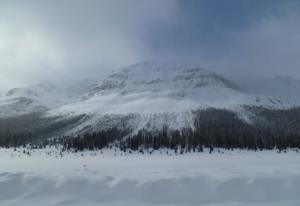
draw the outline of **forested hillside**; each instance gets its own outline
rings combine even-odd
[[[205,110],[198,110],[193,112],[194,120],[194,127],[184,128],[174,130],[167,125],[162,125],[161,128],[154,131],[144,128],[136,132],[126,127],[122,128],[112,128],[104,130],[85,132],[84,134],[63,136],[59,135],[62,130],[66,130],[86,118],[82,116],[64,121],[45,118],[40,114],[25,115],[17,118],[4,119],[0,119],[0,145],[3,147],[15,147],[30,144],[35,147],[42,147],[46,145],[60,144],[64,146],[64,149],[72,149],[79,150],[88,149],[92,150],[115,146],[119,147],[122,150],[148,150],[166,148],[180,152],[202,151],[204,147],[211,148],[223,148],[230,149],[237,148],[257,150],[258,149],[272,149],[276,148],[280,150],[288,148],[300,148],[300,108],[295,108],[287,110],[277,110],[267,109],[260,107],[245,107],[246,110],[252,114],[249,122],[242,119],[234,112],[223,109],[210,108]]]

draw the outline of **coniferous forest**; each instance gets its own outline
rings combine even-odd
[[[300,109],[296,108],[288,110],[276,110],[266,109],[259,107],[247,107],[246,109],[253,114],[251,119],[247,121],[241,118],[235,113],[227,110],[219,109],[211,109],[195,111],[194,128],[183,128],[179,130],[173,130],[166,125],[162,125],[161,130],[151,131],[143,129],[135,133],[127,129],[111,128],[106,130],[90,132],[74,136],[66,136],[52,135],[45,136],[52,131],[58,131],[62,128],[76,122],[81,118],[73,119],[63,123],[59,122],[42,127],[39,119],[39,115],[33,116],[24,116],[23,119],[12,119],[11,122],[7,121],[0,122],[0,147],[17,147],[29,144],[33,147],[44,147],[48,145],[61,145],[64,150],[82,151],[86,149],[91,150],[95,150],[112,147],[119,147],[123,152],[130,151],[157,150],[164,148],[173,150],[177,153],[190,152],[201,152],[204,148],[208,148],[212,151],[215,148],[235,149],[235,148],[255,150],[274,149],[283,150],[289,148],[300,148]],[[14,130],[12,126],[13,125],[23,129],[18,130]],[[29,126],[35,123],[35,129]],[[3,122],[7,123],[4,126]]]

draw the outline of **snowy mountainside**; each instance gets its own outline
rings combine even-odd
[[[167,64],[149,63],[145,62],[136,64],[114,73],[100,81],[88,80],[72,85],[68,88],[60,89],[50,83],[44,82],[22,88],[12,89],[0,98],[0,119],[5,119],[38,113],[38,116],[28,116],[34,117],[36,122],[40,122],[39,127],[48,128],[50,132],[59,135],[69,135],[115,128],[135,133],[142,129],[157,131],[166,125],[171,129],[194,128],[195,111],[212,108],[234,112],[241,120],[250,123],[257,119],[258,111],[255,115],[252,110],[245,109],[245,106],[273,109],[289,109],[299,105],[296,98],[266,95],[259,95],[247,93],[236,84],[222,76],[196,66],[190,65]],[[19,121],[24,122],[24,118],[19,117]]]
[[[22,96],[35,97],[39,97],[47,95],[45,94],[50,94],[56,92],[56,90],[55,86],[48,82],[40,82],[42,83],[35,84],[27,87],[21,88],[14,88],[10,90],[7,92],[6,96]]]
[[[21,88],[15,88],[8,91],[7,94],[0,97],[0,117],[3,118],[17,116],[30,113],[37,112],[45,111],[59,106],[66,102],[66,100],[64,96],[55,86],[48,82],[42,82],[40,83]]]
[[[293,100],[274,96],[258,95],[252,95],[244,92],[234,83],[217,74],[195,66],[187,65],[164,64],[149,63],[146,62],[133,65],[124,69],[119,72],[115,72],[99,83],[82,97],[79,101],[64,105],[49,111],[45,117],[60,117],[64,119],[80,115],[86,115],[87,119],[68,132],[73,133],[103,129],[110,127],[119,127],[122,125],[137,131],[144,128],[151,130],[159,129],[165,124],[171,128],[178,129],[185,127],[192,127],[193,123],[193,115],[192,111],[210,108],[216,108],[225,109],[236,112],[238,116],[247,121],[251,115],[243,109],[243,105],[256,106],[278,109],[291,108],[297,104]]]
[[[131,66],[124,69],[119,72],[115,72],[109,76],[90,92],[89,95],[109,93],[115,91],[122,94],[142,92],[154,92],[169,91],[174,92],[174,95],[181,96],[185,94],[175,93],[181,91],[187,94],[188,91],[193,92],[197,91],[197,88],[200,88],[217,85],[237,90],[239,89],[237,85],[219,75],[196,66],[188,65],[162,64],[143,62]]]
[[[91,90],[93,88],[97,86],[98,80],[93,79],[89,78],[88,79],[84,79],[79,81],[76,81],[72,83],[65,86],[61,89],[67,97],[74,99],[79,99],[85,94]]]

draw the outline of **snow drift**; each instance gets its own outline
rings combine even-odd
[[[163,151],[148,155],[133,154],[127,155],[119,152],[107,151],[99,152],[67,153],[60,156],[59,151],[47,150],[33,150],[29,156],[24,154],[20,151],[7,150],[1,149],[0,163],[2,167],[0,174],[0,205],[14,206],[18,205],[33,206],[43,205],[47,206],[84,205],[90,206],[99,205],[162,205],[166,206],[173,205],[193,205],[218,206],[231,205],[238,206],[281,205],[298,206],[300,202],[299,194],[300,188],[300,174],[299,153],[291,152],[278,154],[274,151],[253,152],[241,151],[221,151],[225,153],[214,153],[188,154],[175,156],[171,153],[167,154]]]

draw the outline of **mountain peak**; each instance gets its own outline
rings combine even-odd
[[[37,87],[43,88],[43,89],[47,91],[51,91],[56,90],[56,88],[52,83],[47,81],[42,81],[44,82],[41,82],[35,85]]]
[[[250,121],[248,114],[241,105],[260,106],[271,108],[282,108],[293,104],[277,97],[261,96],[251,95],[242,91],[234,83],[220,75],[197,66],[165,63],[142,62],[128,67],[120,71],[114,72],[94,87],[82,98],[75,102],[54,109],[47,112],[46,117],[56,117],[69,118],[78,117],[84,115],[85,119],[68,132],[73,133],[116,127],[126,124],[136,131],[143,128],[149,128],[154,131],[162,125],[166,124],[173,128],[183,128],[189,125],[193,125],[193,117],[194,111],[210,108],[220,108],[230,110],[235,112],[246,121]]]
[[[6,95],[7,97],[14,96],[24,96],[37,97],[41,96],[45,94],[52,94],[56,92],[57,92],[57,90],[55,86],[52,83],[48,82],[44,81],[46,82],[42,82],[24,87],[14,88],[8,91]]]
[[[37,112],[43,112],[49,109],[57,107],[68,101],[60,91],[60,90],[55,87],[52,83],[48,82],[41,82],[39,83],[19,88],[15,88],[8,91],[6,95],[0,98],[0,117],[8,117],[15,116]]]
[[[167,63],[141,62],[128,67],[120,71],[112,73],[92,90],[89,95],[93,95],[97,93],[109,92],[113,91],[124,94],[140,92],[160,92],[164,91],[187,92],[197,92],[199,88],[217,86],[222,87],[226,87],[233,90],[239,90],[239,88],[236,84],[213,72],[204,69],[198,66],[179,64]]]

